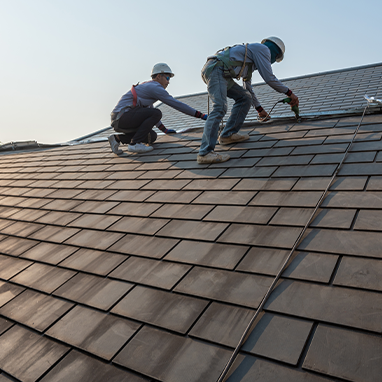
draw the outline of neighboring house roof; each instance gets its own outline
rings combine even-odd
[[[197,165],[196,158],[202,134],[201,129],[170,136],[160,136],[152,152],[142,155],[114,156],[106,141],[27,152],[4,152],[0,157],[0,381],[8,381],[11,377],[21,381],[114,381],[213,382],[217,380],[244,332],[335,173],[361,121],[360,110],[367,106],[363,93],[381,98],[381,69],[378,65],[284,81],[300,96],[301,115],[332,110],[335,116],[308,117],[300,124],[280,112],[275,112],[280,118],[269,124],[249,123],[242,130],[250,134],[250,141],[216,148],[230,153],[232,160],[221,164]],[[229,382],[271,382],[378,381],[382,372],[382,281],[382,116],[380,107],[369,107],[345,161],[293,255],[292,260],[261,312],[230,373]],[[169,109],[165,113],[167,127],[183,129],[187,117]],[[264,107],[268,107],[281,97],[276,92]],[[193,106],[193,99],[206,96],[199,95],[181,98]],[[355,83],[360,95],[350,96]],[[346,108],[351,116],[337,113]]]

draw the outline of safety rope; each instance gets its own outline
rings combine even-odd
[[[329,189],[337,175],[352,145],[360,127],[367,109],[369,106],[369,101],[363,112],[360,123],[358,125],[348,147],[345,152],[335,172],[326,188],[317,203],[315,208],[306,224],[296,240],[289,254],[262,300],[256,312],[250,321],[239,341],[239,342],[218,379],[217,382],[223,382],[225,381],[229,371],[233,364],[241,348],[250,332],[255,326],[254,324],[259,315],[262,311],[264,306],[274,289],[282,274],[289,265],[292,260],[292,257],[297,247],[300,243],[305,233],[326,196]]]

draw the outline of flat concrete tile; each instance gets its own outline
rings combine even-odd
[[[9,255],[14,256],[19,256],[25,252],[26,251],[38,244],[38,242],[33,240],[24,239],[15,237],[6,237],[6,238],[0,241],[0,253]]]
[[[76,272],[38,263],[35,263],[11,279],[13,282],[39,290],[47,293],[51,293],[65,282],[76,274]]]
[[[229,168],[219,177],[224,178],[255,178],[259,177],[259,178],[263,177],[267,178],[271,176],[275,171],[278,168],[273,166],[265,167],[259,167],[253,166],[255,167],[247,168]]]
[[[157,232],[170,221],[167,219],[144,218],[136,217],[124,217],[116,223],[109,227],[108,230],[113,231],[117,231],[127,233],[135,233],[140,234],[153,235],[157,233]]]
[[[66,267],[74,270],[78,270],[83,271],[88,273],[92,273],[100,275],[105,276],[125,260],[126,256],[113,253],[107,253],[102,251],[98,251],[85,249],[81,249],[60,263],[60,267]]]
[[[315,218],[310,225],[311,227],[334,228],[350,229],[355,215],[357,211],[353,209],[320,209],[318,214]]]
[[[378,291],[382,291],[382,265],[380,260],[361,258],[355,258],[344,256],[341,261],[338,271],[334,280],[334,284],[337,285],[345,286]]]
[[[139,256],[154,258],[161,258],[176,245],[180,241],[175,239],[143,236],[135,235],[127,235],[110,247],[110,251],[112,251]]]
[[[73,304],[65,301],[54,298],[50,296],[29,290],[26,290],[0,309],[0,314],[19,323],[30,327],[40,332],[44,331],[69,310],[73,307]]]
[[[358,332],[354,332],[341,328],[320,324],[316,331],[304,362],[303,368],[346,380],[357,382],[372,382],[380,380],[382,372],[382,366],[380,359],[382,356],[382,341],[380,337]]]
[[[262,276],[243,274],[222,270],[210,269],[198,267],[194,267],[186,277],[176,286],[175,291],[214,300],[236,304],[256,309],[271,283],[272,278]]]
[[[45,215],[36,220],[37,222],[42,223],[49,224],[53,224],[65,226],[66,225],[77,218],[81,216],[81,214],[68,212],[50,211],[52,212],[49,212]]]
[[[350,176],[346,177],[336,177],[331,186],[330,185],[330,190],[335,190],[337,191],[346,190],[350,191],[363,190],[368,179],[368,177],[366,176],[359,176],[361,177],[353,176]]]
[[[129,216],[136,216],[147,217],[160,208],[163,204],[153,203],[141,203],[127,202],[123,202],[118,205],[108,212],[108,214],[120,215]]]
[[[238,183],[239,179],[195,179],[188,184],[184,188],[184,190],[218,190],[222,191],[226,190],[230,190]]]
[[[239,246],[224,244],[210,243],[182,240],[165,258],[166,260],[191,264],[194,264],[226,269],[233,269],[249,248],[245,246]]]
[[[296,182],[297,182],[298,178],[278,178],[274,179],[270,178],[271,179],[261,178],[257,179],[243,179],[232,189],[237,191],[248,190],[258,190],[258,191],[262,190],[275,191],[277,190],[290,191]]]
[[[118,202],[104,201],[86,201],[69,210],[74,212],[91,213],[95,213],[104,214],[106,213],[113,208],[118,204]]]
[[[37,240],[45,241],[49,241],[57,243],[61,243],[74,235],[80,231],[79,229],[62,227],[56,226],[49,226],[47,225],[29,236],[31,238]]]
[[[289,166],[281,167],[271,176],[276,177],[297,177],[295,176],[304,177],[312,177],[316,176],[319,177],[328,176],[332,176],[336,169],[337,165],[333,165],[329,164],[330,165],[318,165],[296,166]]]
[[[90,275],[82,274],[77,274],[56,290],[54,291],[54,295],[86,305],[88,305],[103,310],[108,310],[133,287],[133,284],[112,280]]]
[[[102,230],[106,229],[116,222],[122,217],[118,216],[110,216],[103,214],[85,214],[68,224],[69,228],[70,227],[89,228]]]
[[[333,192],[329,193],[323,202],[321,206],[329,207],[344,208],[382,208],[382,192],[374,191],[376,192]]]
[[[285,366],[281,364],[277,364],[273,362],[269,362],[255,357],[251,355],[245,355],[239,354],[229,374],[228,382],[276,382],[280,381],[291,382],[289,381],[298,382],[327,382],[328,380],[317,375],[294,369]]]
[[[16,220],[27,221],[33,222],[44,215],[48,213],[47,211],[31,209],[23,209],[13,214],[12,215],[12,219]]]
[[[382,191],[382,176],[371,176],[367,186],[367,191]]]
[[[56,199],[50,202],[48,201],[50,200],[44,200],[45,203],[41,206],[41,208],[49,210],[65,211],[69,211],[71,210],[82,203],[84,202],[77,200]]]
[[[255,311],[250,309],[214,302],[212,303],[198,320],[189,333],[190,336],[198,338],[234,348],[236,347],[240,339],[251,319],[254,315]]]
[[[141,284],[153,286],[165,289],[172,289],[175,284],[188,272],[191,267],[186,265],[149,259],[131,257],[123,263],[110,274],[109,277]]]
[[[10,375],[20,380],[27,382],[33,382],[37,380],[55,363],[69,350],[67,347],[52,341],[20,326],[14,326],[0,337],[0,368]]]
[[[280,208],[277,212],[272,219],[270,223],[272,225],[277,225],[298,226],[304,226],[306,225],[314,210],[313,208]]]
[[[204,191],[201,195],[194,200],[193,203],[206,204],[212,204],[245,205],[255,196],[257,192],[243,191]]]
[[[313,155],[302,155],[298,156],[276,157],[267,157],[263,158],[260,162],[255,165],[257,166],[285,166],[302,165],[306,165],[313,159]]]
[[[0,336],[11,327],[15,324],[14,323],[10,321],[5,319],[6,318],[0,318]]]
[[[4,280],[8,280],[21,271],[28,267],[32,264],[32,262],[18,259],[19,258],[15,258],[7,256],[0,255],[0,278]]]
[[[32,260],[36,260],[54,265],[56,265],[63,260],[75,252],[79,248],[69,246],[54,244],[42,242],[23,253],[20,257],[25,258]]]
[[[360,210],[355,223],[354,228],[356,230],[378,231],[382,231],[382,211],[380,210],[368,210],[362,209],[364,210]]]
[[[34,223],[16,221],[15,223],[9,225],[1,230],[2,234],[6,234],[11,235],[22,237],[27,237],[34,233],[34,232],[38,231],[44,227],[43,225]]]
[[[25,289],[21,287],[8,283],[0,281],[0,306],[2,306],[24,291]]]
[[[267,207],[252,207],[248,206],[244,207],[238,206],[215,206],[217,207],[202,220],[207,221],[229,222],[244,223],[267,224],[277,210],[277,208]]]
[[[282,248],[292,248],[301,231],[301,228],[286,227],[266,226],[256,225],[240,224],[232,223],[229,227],[218,240],[220,242],[227,243],[251,245]]]
[[[77,306],[62,318],[46,332],[47,335],[74,346],[107,360],[110,360],[134,334],[140,327],[140,325],[129,320],[120,318],[97,311],[79,306]]]
[[[337,262],[338,256],[321,254],[319,253],[295,252],[291,262],[283,273],[281,277],[321,282],[329,282],[332,273]],[[274,276],[280,271],[290,252],[281,250],[253,247],[244,258],[237,267],[238,271],[250,272]]]
[[[382,233],[334,230],[312,229],[307,231],[307,235],[303,240],[297,249],[303,250],[324,252],[349,255],[374,257],[381,258],[382,256],[381,248],[382,244]]]
[[[123,234],[102,231],[88,230],[83,229],[78,233],[67,240],[66,244],[74,245],[82,247],[95,248],[93,249],[105,250],[116,242],[124,236]]]
[[[382,175],[382,163],[357,163],[353,164],[344,164],[340,170],[338,174],[340,175],[338,176],[343,176],[376,175]]]
[[[281,148],[261,149],[252,149],[247,151],[243,156],[243,158],[250,157],[265,157],[280,156],[284,156],[288,155],[292,152],[293,148],[294,147],[284,147],[286,148]]]
[[[355,328],[367,330],[380,333],[382,329],[382,295],[378,293],[361,291],[353,289],[321,285],[289,280],[283,280],[275,289],[268,300],[265,305],[266,310],[278,313],[291,314],[299,317],[327,322]]]
[[[148,202],[167,203],[190,203],[201,194],[201,191],[158,191],[147,200]]]
[[[200,220],[205,216],[212,210],[213,206],[203,205],[174,204],[165,204],[158,210],[153,213],[150,217],[167,218],[185,219]]]
[[[107,189],[126,190],[136,190],[141,188],[145,185],[151,181],[149,180],[118,180],[112,184],[107,187]]]
[[[248,338],[243,345],[242,350],[255,355],[259,355],[284,362],[289,364],[296,365],[300,357],[313,325],[314,322],[261,312],[257,320],[256,325],[250,333]]]
[[[165,180],[167,181],[159,180],[154,180],[142,187],[143,190],[180,190],[184,188],[187,184],[191,182],[191,179],[180,179],[176,180]]]
[[[156,233],[158,236],[162,236],[185,239],[205,240],[210,241],[215,241],[220,234],[225,230],[228,224],[222,223],[211,223],[207,222],[193,221],[171,220],[166,226]]]
[[[132,373],[128,371],[119,369],[115,367],[104,363],[75,350],[72,350],[69,354],[52,369],[40,382],[103,382],[107,381],[130,382],[149,382],[148,380]]]
[[[207,300],[203,300],[145,287],[137,286],[126,295],[110,312],[136,320],[184,334],[188,331],[191,326],[208,304]]]
[[[345,152],[349,144],[347,143],[340,143],[338,144],[325,145],[311,146],[305,146],[297,147],[292,151],[290,155],[301,155],[335,153],[341,153]]]
[[[322,194],[321,192],[289,192],[289,193],[278,191],[260,191],[250,203],[250,205],[265,206],[274,206],[297,207],[315,207],[320,198]]]
[[[206,343],[204,343],[145,326],[127,345],[116,357],[113,362],[161,381],[172,382],[184,381],[187,375],[187,382],[213,381],[217,380],[225,364],[229,359],[231,352],[223,348]]]
[[[131,202],[139,202],[143,201],[155,193],[155,191],[145,191],[141,190],[131,191],[121,190],[123,191],[117,191],[107,198],[107,200],[116,201],[125,201],[127,200]]]

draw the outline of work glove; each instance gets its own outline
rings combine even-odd
[[[165,128],[165,126],[161,123],[162,124],[158,126],[158,129],[165,133],[166,134],[172,134],[176,133],[176,131],[172,129],[169,129]]]
[[[195,116],[196,118],[200,118],[204,120],[207,120],[208,116],[207,114],[204,114],[198,111],[196,111]]]

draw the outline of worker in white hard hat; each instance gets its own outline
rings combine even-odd
[[[152,80],[135,85],[125,94],[121,98],[111,113],[111,124],[115,131],[123,134],[113,134],[108,137],[112,151],[118,155],[124,153],[119,147],[120,144],[128,144],[128,152],[143,153],[153,150],[152,143],[156,140],[157,135],[153,128],[156,127],[166,134],[176,133],[175,130],[166,129],[161,121],[162,113],[158,108],[154,108],[153,105],[158,100],[179,111],[197,118],[208,119],[206,115],[173,98],[166,90],[170,80],[174,75],[169,66],[164,63],[158,63],[152,68],[151,76]]]
[[[198,163],[210,163],[225,162],[231,157],[227,154],[213,152],[218,138],[221,145],[226,145],[247,140],[251,137],[246,134],[238,134],[251,106],[255,107],[261,120],[269,118],[267,113],[262,107],[253,90],[251,83],[252,72],[257,70],[266,83],[278,92],[288,95],[291,99],[290,106],[298,106],[299,101],[297,96],[286,86],[279,81],[273,73],[271,65],[275,62],[280,62],[284,59],[285,46],[281,39],[274,37],[265,38],[261,43],[250,43],[228,47],[217,52],[214,56],[208,57],[207,61],[202,70],[202,77],[207,86],[209,96],[213,104],[213,108],[205,124],[202,141],[197,159]],[[219,137],[219,125],[227,111],[227,97],[235,100],[230,116]],[[233,79],[243,79],[243,87],[239,86]]]

